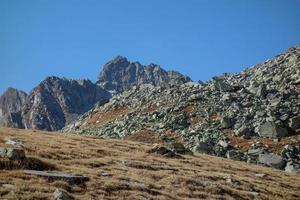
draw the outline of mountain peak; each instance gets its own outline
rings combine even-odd
[[[192,80],[188,77],[183,75],[177,72],[175,77],[173,72],[168,72],[163,69],[158,65],[154,64],[151,64],[147,66],[140,63],[138,61],[134,62],[129,62],[126,57],[118,56],[113,59],[104,65],[103,70],[99,73],[97,84],[107,90],[119,92],[130,89],[132,86],[146,84],[151,84],[157,86],[167,85],[174,84],[181,84]]]

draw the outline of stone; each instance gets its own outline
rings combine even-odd
[[[222,128],[229,128],[233,127],[234,123],[235,123],[235,119],[231,117],[226,116],[222,116],[221,119],[221,124]]]
[[[169,149],[175,153],[181,154],[185,154],[183,155],[187,154],[191,155],[193,154],[191,150],[187,149],[182,143],[172,143],[168,145]]]
[[[249,154],[247,155],[254,156],[259,156],[259,154],[262,154],[266,151],[263,149],[257,148],[259,149],[249,149],[247,153]]]
[[[300,116],[298,116],[296,117],[290,118],[288,124],[291,129],[296,130],[300,128]]]
[[[66,181],[72,183],[80,183],[85,182],[89,180],[89,178],[85,176],[74,175],[58,172],[39,171],[37,171],[39,170],[24,170],[24,172],[25,174],[34,175],[47,178],[47,179],[54,180],[61,180]]]
[[[13,160],[21,160],[25,159],[25,151],[23,149],[13,148],[0,148],[0,156],[3,157]]]
[[[0,147],[0,157],[5,158],[3,157],[7,157],[6,156],[7,149],[2,147]]]
[[[228,142],[224,141],[225,140],[221,140],[218,142],[218,146],[219,145],[224,148],[227,148],[229,146]]]
[[[54,193],[53,194],[54,200],[73,200],[75,199],[66,192],[60,189],[56,189]]]
[[[286,166],[285,169],[286,172],[293,173],[300,173],[300,163],[295,163],[291,161],[289,161]]]
[[[23,149],[9,148],[7,150],[6,156],[7,154],[7,158],[14,160],[21,160],[25,158],[25,151]]]
[[[5,138],[5,144],[12,145],[16,147],[21,148],[25,147],[24,141],[23,143],[22,141],[11,138]]]
[[[194,147],[193,151],[195,152],[202,153],[210,154],[212,150],[212,146],[209,144],[204,142],[200,142]]]
[[[258,134],[262,137],[276,138],[277,137],[283,137],[287,136],[288,132],[287,129],[280,127],[273,122],[265,122],[264,124],[260,125],[259,129],[259,133]]]
[[[157,145],[153,145],[155,146],[149,150],[148,153],[154,153],[165,156],[166,157],[174,157],[176,154],[171,150],[164,146],[163,146],[156,144]]]
[[[258,177],[262,178],[266,176],[266,174],[255,174],[256,177]]]
[[[256,94],[258,97],[265,98],[266,94],[267,96],[267,91],[266,86],[267,85],[263,84],[259,86],[257,91]]]
[[[272,153],[265,153],[263,154],[259,154],[259,158],[258,159],[259,163],[263,164],[267,166],[272,167],[279,169],[283,169],[286,163],[285,162],[282,157],[276,154]]]
[[[12,189],[10,190],[15,189],[15,185],[9,184],[2,184],[2,187],[9,189]]]

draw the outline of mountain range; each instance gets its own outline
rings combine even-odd
[[[158,86],[180,84],[191,81],[190,78],[174,71],[167,72],[158,65],[152,64],[148,66],[141,65],[139,62],[129,62],[125,57],[117,56],[112,60],[105,64],[100,74],[96,83],[86,80],[74,80],[52,76],[45,79],[39,85],[32,89],[28,95],[24,92],[13,88],[8,88],[0,98],[0,126],[31,129],[35,129],[53,131],[62,129],[66,125],[73,121],[80,115],[88,111],[94,106],[96,102],[103,100],[104,101],[110,99],[113,94],[120,93],[136,85],[151,84]]]

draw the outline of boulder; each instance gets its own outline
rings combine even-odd
[[[295,116],[297,117],[290,118],[288,124],[291,129],[296,130],[300,128],[300,116]]]
[[[299,173],[300,171],[300,164],[298,163],[294,163],[293,161],[289,161],[291,162],[288,162],[285,168],[286,173],[287,172],[294,173]]]
[[[7,158],[14,160],[21,160],[25,158],[25,153],[23,149],[11,148],[7,148],[7,150],[6,154]]]
[[[7,149],[2,147],[0,147],[0,157],[5,158],[3,157],[7,157],[6,156]]]
[[[222,116],[221,119],[221,124],[222,128],[229,128],[233,127],[234,123],[235,123],[235,119],[231,117],[227,116]]]
[[[47,178],[47,179],[54,180],[61,180],[66,181],[70,183],[80,183],[85,182],[89,180],[89,178],[85,176],[75,175],[68,174],[59,172],[50,172],[46,171],[30,170],[24,170],[24,172],[25,174],[34,175]]]
[[[196,152],[210,154],[212,151],[212,146],[208,143],[203,142],[199,142],[194,148],[193,151]]]
[[[279,169],[283,169],[285,165],[285,162],[282,157],[276,154],[272,153],[265,153],[263,154],[259,154],[258,161],[258,162],[267,166],[272,167]]]
[[[0,148],[0,157],[5,158],[7,158],[13,160],[21,160],[25,159],[25,153],[23,149],[13,148]]]
[[[193,154],[192,151],[191,151],[185,147],[182,143],[172,143],[168,145],[169,149],[175,153],[181,154],[186,155],[184,154],[189,154],[189,155]]]
[[[74,200],[74,198],[64,191],[59,189],[56,189],[54,193],[53,194],[54,199],[57,200]]]
[[[157,145],[152,146],[154,147],[147,152],[150,153],[154,153],[167,157],[174,157],[176,155],[173,151],[168,148],[167,147],[156,144]]]
[[[273,122],[265,122],[265,123],[259,126],[259,132],[258,134],[262,137],[267,137],[272,138],[283,137],[287,136],[288,132],[286,128],[284,128],[280,127]]]

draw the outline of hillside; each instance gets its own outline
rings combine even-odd
[[[214,78],[206,83],[199,84],[190,82],[170,87],[147,85],[136,87],[115,96],[106,104],[98,104],[88,112],[83,115],[75,122],[64,128],[65,132],[75,132],[79,134],[99,136],[105,138],[138,138],[146,142],[162,142],[179,141],[184,143],[190,150],[252,163],[264,164],[273,167],[293,171],[300,171],[300,53],[300,46],[296,46],[270,60],[246,69],[239,73],[225,74]],[[264,158],[270,158],[271,163]],[[277,161],[273,163],[274,156]]]
[[[18,162],[5,160],[5,158],[0,158],[0,199],[17,199],[21,200],[30,199],[40,200],[53,199],[52,194],[57,188],[65,190],[76,199],[300,199],[300,175],[286,173],[282,171],[211,156],[203,154],[185,155],[169,158],[149,152],[153,145],[126,140],[103,139],[92,137],[87,137],[58,133],[16,129],[0,128],[0,147],[13,146],[4,144],[8,137],[12,140],[18,140],[24,147],[28,164],[24,161]],[[32,175],[24,174],[23,168],[46,170],[50,170],[87,176],[90,180],[84,183],[71,184],[61,180],[49,180]]]

